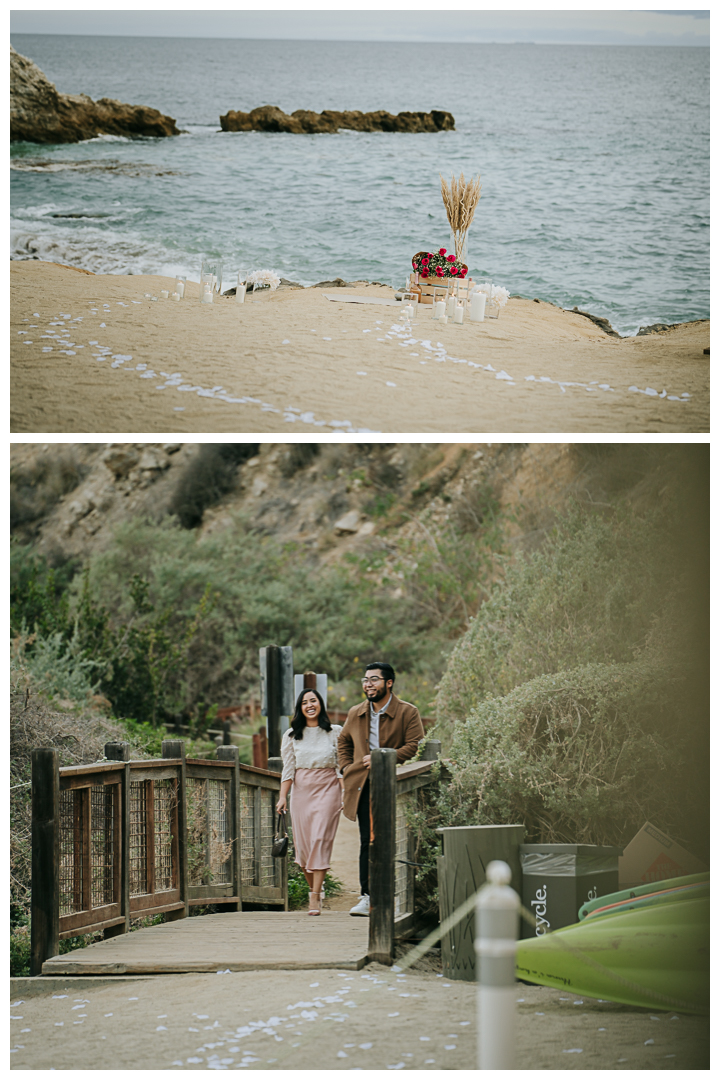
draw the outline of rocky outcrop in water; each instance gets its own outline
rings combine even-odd
[[[11,72],[10,127],[12,141],[26,141],[38,143],[73,143],[105,134],[133,137],[141,136],[161,137],[181,134],[173,119],[152,108],[125,104],[105,97],[96,102],[86,95],[60,95],[55,87],[32,61],[17,52],[10,46]]]
[[[231,110],[219,119],[223,131],[232,132],[257,130],[298,134],[335,133],[341,128],[367,132],[381,131],[392,132],[435,132],[454,129],[454,118],[449,112],[438,110],[427,112],[404,112],[394,115],[383,110],[372,112],[324,110],[321,114],[307,110],[297,110],[289,115],[276,106],[266,105],[254,109],[247,113]]]

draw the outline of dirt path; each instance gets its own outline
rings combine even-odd
[[[332,911],[347,911],[357,903],[360,891],[358,862],[359,852],[359,832],[357,822],[351,822],[341,814],[340,822],[333,847],[331,870],[332,875],[343,883],[342,894],[325,900],[325,907]]]
[[[129,981],[108,979],[93,986],[60,979],[46,996],[11,997],[11,1067],[15,1069],[269,1069],[460,1070],[476,1068],[476,993],[472,983],[451,982],[432,973],[411,971],[406,977],[374,963],[361,971],[236,972],[231,974],[164,976]],[[709,1069],[709,1020],[597,1002],[549,989],[517,984],[517,1069]]]

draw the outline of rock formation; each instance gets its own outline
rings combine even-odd
[[[133,137],[142,136],[156,137],[180,134],[173,119],[150,107],[125,104],[105,97],[95,102],[86,95],[61,95],[34,63],[16,52],[11,45],[11,97],[10,112],[11,141],[26,141],[38,143],[71,143],[105,134]]]
[[[401,112],[395,116],[383,110],[366,113],[355,111],[343,111],[324,110],[321,114],[301,109],[288,115],[276,106],[266,105],[254,109],[247,113],[231,110],[220,118],[221,130],[231,132],[255,130],[298,134],[317,133],[335,133],[341,128],[368,132],[377,131],[400,132],[434,132],[454,129],[454,118],[449,112],[436,110],[427,113],[419,112]]]

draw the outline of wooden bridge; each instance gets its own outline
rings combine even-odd
[[[106,744],[104,762],[59,769],[57,750],[38,749],[33,752],[32,793],[32,975],[149,974],[280,968],[326,967],[359,968],[371,959],[392,963],[394,941],[412,933],[417,923],[414,903],[415,839],[408,822],[408,808],[423,798],[423,789],[436,781],[430,760],[397,767],[394,750],[373,751],[370,780],[373,835],[370,854],[371,912],[369,919],[350,918],[346,913],[325,912],[319,920],[288,910],[287,860],[271,857],[276,803],[280,787],[280,774],[240,764],[235,746],[218,747],[216,759],[187,759],[183,742],[163,741],[161,759],[128,761],[128,744]],[[102,930],[104,940],[59,956],[59,939]],[[160,914],[165,921],[130,933],[130,921]],[[212,905],[216,913],[188,919],[191,907]]]

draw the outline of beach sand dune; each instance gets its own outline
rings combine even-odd
[[[143,294],[173,287],[173,279],[147,276],[81,274],[61,265],[34,261],[11,262],[11,429],[12,433],[278,432],[285,436],[365,431],[389,433],[632,432],[708,432],[709,418],[709,321],[691,322],[659,334],[623,339],[611,338],[584,316],[530,300],[510,300],[498,320],[443,326],[430,320],[430,309],[421,307],[409,330],[400,327],[399,312],[386,305],[332,302],[327,296],[351,295],[392,300],[391,288],[355,282],[346,288],[278,289],[237,304],[230,297],[202,306],[198,284],[189,282],[183,302],[148,301]]]

